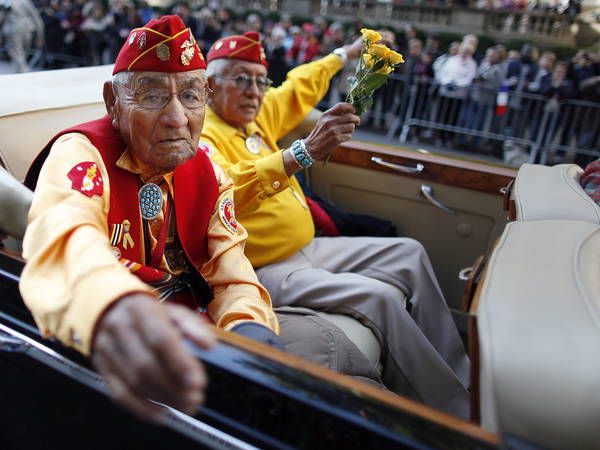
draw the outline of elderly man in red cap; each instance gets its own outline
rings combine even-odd
[[[232,176],[239,221],[249,232],[246,250],[260,281],[270,293],[274,306],[301,306],[317,310],[351,315],[369,327],[382,346],[383,383],[391,390],[464,418],[468,417],[468,358],[424,248],[416,241],[406,238],[347,237],[316,237],[309,199],[305,197],[294,174],[327,157],[337,145],[349,139],[359,121],[349,103],[339,103],[324,113],[306,138],[295,141],[290,148],[280,150],[277,141],[300,123],[327,91],[331,79],[344,65],[347,59],[359,57],[362,45],[359,41],[337,49],[320,60],[300,66],[290,72],[281,87],[269,90],[266,62],[258,34],[249,32],[239,36],[229,36],[214,43],[207,55],[207,78],[214,95],[210,98],[200,146]]]
[[[243,253],[246,231],[235,221],[232,180],[197,147],[209,94],[205,72],[205,62],[192,34],[178,16],[166,16],[131,31],[116,60],[112,81],[104,84],[104,97],[108,116],[58,133],[35,160],[25,183],[35,189],[24,245],[25,267],[19,288],[42,333],[91,356],[94,366],[105,377],[114,399],[142,418],[156,422],[164,421],[164,409],[145,400],[149,397],[189,413],[203,401],[206,378],[202,365],[184,348],[183,337],[207,349],[215,340],[197,310],[202,310],[218,326],[277,346],[279,327],[268,296]]]

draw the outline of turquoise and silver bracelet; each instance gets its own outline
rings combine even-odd
[[[310,155],[306,147],[303,139],[300,139],[293,142],[291,147],[292,155],[297,164],[302,168],[307,168],[311,167],[314,162],[314,160]]]

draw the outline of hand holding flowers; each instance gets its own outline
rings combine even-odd
[[[366,111],[372,106],[373,100],[373,92],[385,84],[390,74],[396,66],[405,62],[402,55],[390,49],[386,45],[378,43],[383,37],[376,31],[368,29],[362,29],[361,32],[363,41],[365,45],[361,53],[346,101],[354,106],[357,116]]]
[[[364,45],[360,53],[355,73],[352,79],[350,89],[345,100],[354,107],[356,116],[368,110],[373,105],[373,93],[387,82],[388,77],[395,67],[404,62],[402,55],[390,49],[385,45],[377,42],[382,40],[381,34],[376,31],[368,29],[361,29],[361,40]],[[324,160],[323,165],[326,165],[330,157],[330,153]]]

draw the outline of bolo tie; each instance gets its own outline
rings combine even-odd
[[[154,219],[159,215],[162,209],[163,201],[162,191],[159,185],[154,183],[147,183],[142,186],[138,192],[139,205],[142,218],[147,221]],[[150,267],[158,268],[163,256],[166,243],[167,234],[172,205],[173,202],[167,201],[166,209],[163,222],[159,234],[156,245],[151,257]]]

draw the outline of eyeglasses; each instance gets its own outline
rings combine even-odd
[[[252,86],[253,82],[255,82],[260,92],[266,91],[273,83],[273,81],[266,77],[259,77],[253,78],[246,75],[230,76],[224,76],[222,75],[217,77],[220,78],[234,80],[235,84],[238,89],[244,90],[248,89]]]
[[[184,90],[174,93],[167,89],[163,88],[150,88],[137,91],[130,88],[120,83],[117,83],[131,93],[132,97],[140,107],[148,109],[161,109],[168,105],[171,99],[174,94],[178,96],[179,100],[184,107],[190,109],[196,109],[204,106],[208,103],[209,95],[213,92],[210,88],[204,87],[200,88],[196,87],[183,89]]]

